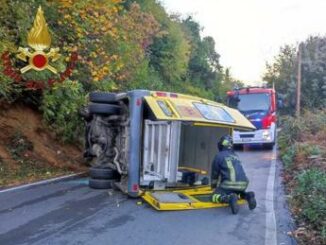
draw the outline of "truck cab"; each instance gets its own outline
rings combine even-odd
[[[217,151],[217,140],[224,135],[228,134],[232,135],[233,129],[242,130],[254,130],[255,126],[237,110],[216,102],[193,96],[168,92],[140,90],[134,90],[123,93],[94,92],[90,94],[90,102],[83,114],[86,123],[85,146],[85,157],[91,159],[92,168],[105,169],[111,169],[118,173],[120,177],[116,179],[116,185],[131,197],[138,197],[148,191],[163,190],[172,190],[185,188],[189,190],[195,186],[201,186],[207,188],[209,181],[211,163]]]
[[[233,135],[234,144],[240,146],[244,144],[261,144],[267,148],[272,149],[275,144],[276,138],[276,101],[275,90],[271,88],[251,87],[236,89],[232,91],[227,91],[228,100],[227,104],[232,107],[238,109],[256,128],[256,130],[251,132],[245,132],[241,130],[234,130]]]

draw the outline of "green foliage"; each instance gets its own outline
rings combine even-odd
[[[21,88],[19,85],[15,84],[8,79],[4,79],[2,80],[1,81],[1,76],[0,74],[0,78],[1,82],[0,83],[0,103],[1,101],[1,100],[5,100],[9,102],[11,102],[15,100],[19,95],[21,92]]]
[[[282,130],[278,138],[279,148],[284,149],[289,146],[293,144],[298,140],[300,140],[300,135],[302,131],[306,129],[306,124],[300,119],[299,119],[292,117],[286,116],[282,118],[283,123],[282,124]]]
[[[325,225],[326,219],[326,172],[318,169],[309,169],[304,171],[297,176],[298,185],[294,192],[294,197],[300,204],[302,208],[301,216],[313,224],[316,229],[320,230]]]
[[[317,145],[313,145],[305,143],[299,145],[299,150],[303,156],[307,157],[315,155],[319,155],[321,152],[321,148]]]
[[[292,145],[284,150],[281,155],[282,163],[283,161],[284,166],[286,169],[292,167],[293,165],[294,158],[297,152],[297,147],[296,145]]]
[[[304,117],[301,119],[305,125],[307,125],[306,129],[308,133],[310,133],[314,135],[318,132],[324,130],[325,130],[326,120],[326,111],[324,110],[317,110],[319,111],[313,110],[306,110],[304,113]]]
[[[34,100],[38,106],[41,100],[44,119],[55,132],[66,141],[70,141],[80,134],[81,123],[76,112],[89,92],[95,90],[101,90],[115,92],[136,89],[163,90],[184,93],[221,101],[225,98],[225,92],[232,87],[233,80],[229,74],[225,74],[219,62],[220,55],[215,51],[215,40],[211,37],[201,37],[202,26],[190,17],[182,20],[177,14],[169,16],[160,2],[153,0],[141,0],[131,1],[114,0],[96,1],[86,0],[66,1],[62,0],[50,1],[43,0],[27,1],[8,1],[2,0],[0,11],[0,55],[5,51],[9,51],[12,64],[19,69],[27,64],[16,59],[15,55],[19,47],[28,47],[27,35],[32,26],[38,6],[41,5],[50,31],[52,42],[51,47],[60,47],[60,59],[51,63],[60,73],[66,69],[71,52],[77,52],[78,60],[70,78],[78,84],[68,81],[56,85],[51,91],[48,87],[44,94],[32,92],[26,93],[23,86],[18,86],[2,73],[3,65],[0,61],[0,99],[12,100],[22,93],[23,101]],[[35,71],[31,70],[23,74],[23,83],[29,80],[46,82],[50,79],[59,79],[59,74],[54,74],[47,70],[41,71]]]
[[[326,243],[326,227],[325,223],[322,227],[321,232],[321,236],[323,240],[324,243]]]
[[[291,193],[291,204],[298,216],[298,223],[304,222],[310,231],[313,230],[317,240],[316,244],[324,244],[318,241],[326,241],[325,231],[326,217],[326,174],[323,159],[325,155],[325,138],[326,132],[325,128],[326,117],[325,110],[307,111],[298,119],[291,117],[282,117],[281,124],[282,129],[278,138],[281,158],[285,167],[285,181],[290,183],[288,186]]]
[[[10,101],[8,102],[14,101],[16,97],[18,97],[21,92],[21,89],[19,85],[14,83],[12,80],[3,74],[4,69],[1,59],[0,61],[0,101],[3,100]],[[13,50],[13,45],[11,42],[7,41],[0,41],[0,58],[5,51],[9,50]],[[2,26],[0,21],[0,40],[4,38],[3,31],[4,27]]]
[[[221,66],[219,63],[219,59],[220,55],[215,51],[215,42],[213,38],[209,36],[202,39],[200,36],[200,25],[196,22],[190,17],[189,17],[182,22],[185,31],[190,42],[191,48],[191,52],[189,64],[189,72],[190,80],[193,81],[194,85],[202,87],[207,90],[216,88],[217,82],[220,82],[222,77],[220,76],[221,70]]]
[[[61,84],[57,84],[50,90],[45,91],[44,94],[42,103],[43,115],[44,118],[47,123],[57,134],[64,141],[70,142],[81,137],[83,134],[83,122],[78,113],[82,105],[86,103],[86,99],[84,91],[80,83],[72,81],[66,81]]]
[[[302,94],[301,101],[303,108],[310,109],[320,109],[326,107],[326,68],[324,65],[326,61],[326,37],[316,36],[311,36],[300,45],[302,61],[301,70],[302,81],[301,84],[302,89],[301,90]],[[293,114],[295,110],[296,98],[297,69],[298,63],[298,48],[288,45],[286,45],[280,49],[279,53],[275,58],[273,62],[266,65],[266,71],[264,76],[264,80],[268,81],[271,86],[274,83],[280,99],[284,100],[284,108],[279,109],[284,113]]]

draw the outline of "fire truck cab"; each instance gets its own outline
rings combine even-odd
[[[227,92],[228,99],[227,104],[231,107],[238,109],[256,128],[256,131],[247,132],[240,130],[234,130],[233,136],[234,144],[240,146],[244,144],[261,144],[267,148],[272,149],[275,144],[276,138],[276,109],[276,99],[275,90],[271,88],[253,87],[247,87],[233,90]]]

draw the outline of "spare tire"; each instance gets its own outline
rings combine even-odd
[[[111,179],[118,180],[120,178],[120,174],[117,171],[110,168],[105,168],[91,167],[89,170],[89,174],[91,178],[98,179]]]
[[[89,94],[89,98],[91,102],[106,103],[112,103],[117,102],[116,94],[114,93],[105,92],[101,92],[95,91],[97,92],[92,92]]]
[[[113,180],[96,179],[90,178],[89,181],[89,187],[95,189],[112,189],[115,181]]]
[[[106,104],[92,103],[88,105],[89,111],[92,114],[100,114],[115,115],[120,114],[121,110],[121,107],[116,105]]]

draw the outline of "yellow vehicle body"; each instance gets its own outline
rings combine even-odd
[[[188,171],[203,176],[209,177],[210,173],[210,166],[212,159],[217,152],[216,145],[216,140],[220,137],[226,134],[232,134],[233,129],[244,130],[254,130],[255,128],[239,111],[228,107],[219,103],[194,96],[165,92],[157,92],[153,91],[148,95],[143,97],[154,116],[156,121],[151,124],[152,128],[159,121],[168,123],[171,122],[178,122],[183,125],[181,130],[180,143],[175,147],[180,148],[181,155],[177,161],[175,169],[181,172]],[[141,197],[156,210],[188,210],[224,207],[228,204],[216,203],[211,202],[211,196],[213,192],[210,185],[205,185],[182,187],[167,188],[163,190],[156,190],[140,189]],[[149,150],[158,146],[151,145],[154,140],[153,134],[144,145],[144,149]],[[143,169],[148,159],[153,157],[147,156],[143,164]],[[238,204],[245,204],[246,200],[239,200]],[[152,158],[154,165],[158,168],[155,164],[159,159]],[[188,142],[194,141],[193,144]],[[195,141],[199,141],[198,145]],[[196,157],[193,153],[196,152]]]
[[[141,196],[156,209],[163,210],[174,210],[219,207],[224,205],[209,202],[212,190],[208,188],[212,161],[217,152],[217,140],[227,134],[232,134],[234,129],[243,130],[255,130],[254,126],[238,111],[216,102],[194,96],[168,92],[141,90],[133,90],[125,93],[107,94],[101,92],[93,94],[90,98],[89,112],[93,114],[91,122],[87,122],[87,153],[91,156],[97,156],[94,162],[98,165],[109,164],[121,174],[121,180],[118,184],[118,188],[132,197]],[[205,200],[200,197],[206,196]]]
[[[177,121],[175,120],[192,122],[198,126],[226,127],[231,129],[236,128],[242,130],[255,130],[256,128],[237,110],[216,102],[200,98],[200,97],[191,96],[180,94],[174,94],[178,97],[173,97],[169,96],[163,97],[157,96],[157,92],[151,92],[151,96],[145,96],[145,99],[157,119],[160,120]],[[223,121],[213,120],[204,116],[196,107],[196,103],[206,105],[212,108],[220,109],[223,114],[230,116],[233,120]],[[169,109],[171,113],[168,115],[163,111],[158,102],[162,102]]]

